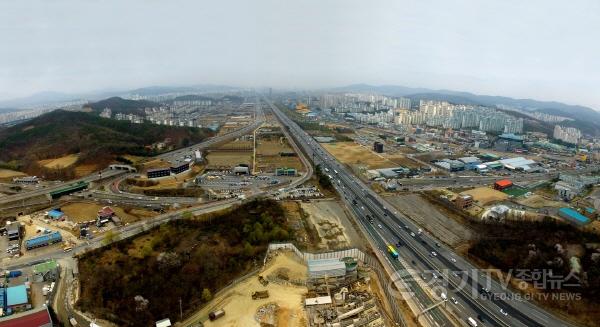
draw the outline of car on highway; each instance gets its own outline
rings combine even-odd
[[[454,263],[455,263],[458,261],[454,258],[450,258],[450,261]]]
[[[415,237],[416,236],[414,232],[412,232],[409,234],[413,237]]]
[[[453,304],[457,305],[458,303],[458,301],[453,297],[451,297],[451,300]]]
[[[437,255],[438,254],[434,251],[432,251],[431,254],[432,257],[436,257]]]
[[[380,224],[378,224],[378,226],[381,230],[382,229],[382,225]]]
[[[501,314],[505,316],[508,316],[508,314],[505,310],[501,308],[500,311]]]

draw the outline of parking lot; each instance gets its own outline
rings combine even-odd
[[[205,188],[223,190],[245,190],[254,188],[255,189],[269,187],[275,187],[286,183],[292,180],[292,177],[282,176],[275,176],[263,175],[259,176],[239,175],[235,175],[228,171],[212,171],[204,174],[196,178],[196,184]]]

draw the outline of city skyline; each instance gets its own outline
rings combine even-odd
[[[47,91],[78,93],[104,89],[125,89],[151,85],[225,84],[246,87],[271,86],[281,88],[313,89],[358,83],[402,85],[563,102],[600,108],[600,100],[595,89],[599,82],[600,63],[596,54],[600,49],[591,40],[600,27],[596,17],[600,9],[600,4],[592,1],[579,1],[574,5],[550,4],[546,2],[495,2],[482,4],[474,1],[428,4],[411,1],[375,5],[358,2],[349,7],[346,2],[309,2],[281,4],[275,1],[242,2],[232,1],[207,6],[193,3],[134,2],[112,6],[63,0],[51,3],[31,1],[0,4],[0,40],[9,46],[0,55],[0,100],[7,100]],[[22,19],[24,9],[29,15]]]

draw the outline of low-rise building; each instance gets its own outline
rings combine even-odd
[[[503,190],[513,185],[512,181],[511,181],[507,179],[503,179],[505,180],[500,180],[495,182],[494,185],[494,189],[499,190]]]
[[[23,284],[6,288],[6,301],[5,306],[7,310],[7,313],[11,313],[23,311],[27,310],[31,308],[31,304],[29,303],[28,288]]]
[[[58,278],[58,264],[55,260],[51,260],[46,262],[38,264],[33,266],[32,273],[34,282],[41,282],[56,281]]]
[[[577,226],[582,226],[588,224],[590,221],[590,219],[581,214],[575,210],[570,208],[560,208],[558,212],[558,215],[565,220],[570,223]]]
[[[455,200],[455,203],[458,208],[464,209],[469,207],[472,206],[473,202],[473,197],[470,195],[461,195],[459,194]]]
[[[163,177],[170,176],[171,172],[171,171],[170,167],[164,167],[162,168],[150,169],[146,171],[147,177],[147,178],[151,179],[152,178],[158,178]]]

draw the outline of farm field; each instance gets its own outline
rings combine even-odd
[[[221,168],[226,169],[231,168],[239,164],[246,164],[252,167],[252,151],[247,151],[231,152],[211,151],[206,155],[206,159],[208,163],[206,168],[217,169]]]

